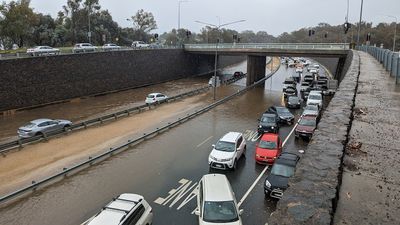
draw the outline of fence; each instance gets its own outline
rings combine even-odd
[[[228,101],[265,82],[268,78],[272,77],[279,68],[273,71],[264,78],[249,86],[244,88],[237,92],[231,95],[221,99],[207,106],[206,106],[172,122],[168,122],[167,125],[159,127],[148,133],[145,133],[133,139],[127,141],[127,143],[121,145],[113,148],[111,148],[103,153],[94,157],[90,157],[86,160],[72,167],[68,168],[63,168],[63,171],[57,173],[51,176],[40,181],[32,181],[32,184],[28,186],[6,195],[0,197],[0,204],[18,197],[21,197],[29,194],[37,190],[38,188],[47,186],[48,185],[80,171],[83,169],[100,162],[111,156],[115,155],[117,153],[127,149],[132,146],[164,132],[197,116],[209,111],[217,106],[222,104]],[[92,121],[96,122],[96,118]],[[206,87],[208,91],[209,87]]]
[[[382,64],[385,69],[389,72],[390,76],[395,77],[396,83],[397,84],[398,84],[398,80],[400,76],[400,59],[399,52],[394,52],[387,49],[380,48],[371,46],[363,46],[359,47],[359,51],[360,50],[368,53],[374,57]]]

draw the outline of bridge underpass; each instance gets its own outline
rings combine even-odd
[[[259,74],[264,74],[265,66],[265,56],[275,56],[304,57],[311,58],[315,57],[320,58],[337,58],[338,60],[335,71],[332,71],[334,78],[340,80],[350,47],[344,43],[260,43],[250,44],[228,43],[226,44],[187,44],[184,46],[184,50],[189,53],[199,55],[206,55],[213,57],[217,51],[218,55],[247,56],[247,85],[250,85],[264,77]]]

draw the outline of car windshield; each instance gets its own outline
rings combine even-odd
[[[262,117],[260,122],[267,123],[274,123],[275,121],[275,117],[273,116],[274,117],[270,116],[264,116]]]
[[[232,222],[240,220],[239,219],[235,205],[234,201],[221,201],[217,202],[209,201],[205,201],[204,206],[203,220],[206,222],[215,223],[225,223]]]
[[[26,124],[22,127],[31,128],[33,127],[37,124],[32,123],[28,123]]]
[[[299,125],[306,126],[316,126],[316,121],[313,119],[306,119],[304,118],[299,121]]]
[[[284,84],[291,84],[295,83],[291,80],[288,80],[284,81]]]
[[[321,96],[319,95],[309,95],[308,99],[309,98],[310,99],[317,100],[321,100]]]
[[[290,102],[294,102],[295,103],[299,101],[299,98],[297,97],[289,97],[288,101]]]
[[[290,113],[288,109],[283,107],[277,107],[276,109],[278,113]]]
[[[260,148],[267,149],[276,149],[277,147],[277,146],[276,142],[267,141],[263,140],[262,139],[259,143],[258,147]]]
[[[146,97],[148,98],[152,98],[156,97],[152,94],[151,94]]]
[[[235,143],[232,142],[218,141],[215,147],[216,150],[224,151],[229,152],[234,152],[235,150]]]
[[[318,106],[314,105],[308,105],[303,109],[313,111],[318,111]]]
[[[294,168],[283,164],[274,164],[273,168],[272,166],[271,174],[279,176],[288,177],[290,177],[294,175]]]

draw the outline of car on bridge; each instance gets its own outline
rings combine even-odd
[[[92,45],[93,44],[87,43],[77,43],[79,44],[75,44],[74,48],[72,50],[73,53],[80,53],[91,52],[95,52],[97,49],[97,47]]]
[[[124,193],[115,198],[109,203],[104,207],[103,207],[101,211],[81,225],[144,225],[148,225],[152,224],[153,214],[151,206],[148,203],[143,196],[135,194],[129,193]]]
[[[236,200],[236,198],[231,186],[226,176],[222,174],[208,174],[203,176],[199,183],[198,187],[197,202],[197,207],[194,214],[198,216],[199,225],[210,225],[214,224],[217,225],[221,224],[232,225],[242,225],[242,221],[240,217],[244,210],[240,210]]]
[[[295,129],[295,137],[296,139],[300,137],[310,140],[316,128],[317,124],[317,117],[314,115],[305,115],[301,117]]]
[[[151,93],[146,97],[145,102],[145,103],[149,104],[158,103],[164,101],[168,98],[167,96],[161,93]]]
[[[261,137],[260,141],[256,145],[255,157],[256,163],[261,164],[272,164],[274,163],[276,158],[281,154],[282,150],[282,142],[278,134],[270,133],[266,133]]]
[[[117,45],[112,43],[107,43],[109,44],[104,44],[102,47],[103,50],[105,51],[120,50],[121,48],[121,47]]]
[[[56,48],[53,48],[49,46],[37,46],[33,48],[28,48],[26,53],[31,56],[35,56],[52,55],[59,55],[60,53],[60,49]]]
[[[267,177],[264,183],[264,193],[266,197],[270,197],[279,199],[283,196],[283,192],[287,189],[288,185],[289,178],[293,176],[295,172],[296,165],[300,158],[298,155],[292,153],[284,152],[275,160],[274,166],[273,164],[270,174]]]
[[[150,45],[142,41],[133,41],[131,45],[132,48],[149,48],[150,46]]]
[[[276,115],[279,123],[286,123],[290,125],[294,123],[294,117],[292,113],[285,107],[281,106],[272,106],[268,108],[265,113],[272,113]]]
[[[277,117],[275,114],[271,113],[264,113],[259,121],[258,132],[259,134],[268,133],[278,133],[279,131],[279,125],[277,121]]]
[[[225,170],[229,169],[236,170],[238,160],[245,154],[246,148],[246,142],[244,138],[242,133],[238,132],[229,132],[222,137],[217,143],[212,145],[213,149],[209,155],[208,163],[211,169],[225,169]]]
[[[63,120],[59,119],[55,120],[49,119],[38,119],[36,120],[30,121],[30,122],[20,127],[19,128],[17,132],[19,137],[22,138],[29,138],[31,137],[43,135],[50,132],[54,132],[61,131],[65,129],[70,127],[72,124],[72,122],[68,120]]]

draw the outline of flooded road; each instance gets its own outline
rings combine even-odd
[[[230,131],[238,131],[244,133],[247,143],[246,157],[239,160],[237,171],[217,172],[226,174],[232,186],[238,200],[240,200],[265,167],[255,164],[254,154],[257,137],[256,131],[259,117],[270,105],[283,105],[282,86],[283,80],[292,73],[293,69],[282,66],[272,79],[266,81],[264,87],[254,88],[242,95],[205,113],[150,140],[142,143],[128,150],[75,175],[68,177],[52,186],[36,191],[33,195],[0,209],[0,224],[21,225],[44,225],[63,224],[67,225],[80,224],[95,214],[108,202],[114,197],[125,192],[137,193],[143,195],[153,208],[154,216],[153,224],[162,225],[184,225],[197,224],[197,217],[190,213],[196,208],[196,199],[190,199],[190,194],[203,175],[210,172],[207,160],[212,146],[221,136]],[[241,206],[245,210],[242,218],[244,224],[253,225],[264,225],[275,208],[276,201],[264,197],[263,189],[264,175]],[[296,152],[300,150],[306,150],[307,143],[301,140],[295,140],[293,136],[287,137],[294,126],[282,126],[279,132],[282,139],[289,137],[284,151]],[[238,84],[218,88],[217,93],[219,97],[231,94],[242,88],[241,80]],[[166,200],[172,189],[183,190],[181,184],[188,184],[181,196],[175,196],[170,202]],[[213,94],[209,92],[202,97],[204,104],[210,102]],[[301,110],[291,110],[296,118],[301,114]],[[162,114],[163,110],[159,108],[158,113]]]

